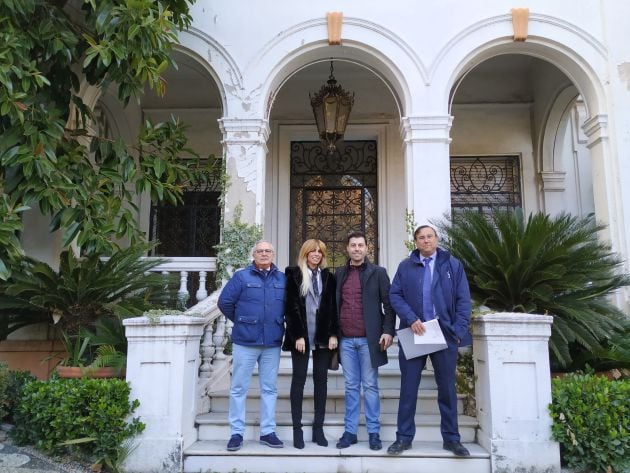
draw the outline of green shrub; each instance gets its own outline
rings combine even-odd
[[[553,422],[552,430],[554,439],[560,442],[562,461],[567,466],[583,471],[618,473],[630,471],[630,380],[611,381],[603,377],[590,374],[578,374],[574,373],[560,379],[554,379],[552,383],[552,393],[553,399],[550,409]]]
[[[0,420],[7,416],[8,412],[9,400],[8,393],[9,379],[10,373],[8,369],[8,365],[4,362],[0,362]]]
[[[469,416],[476,417],[476,411],[475,384],[476,376],[474,370],[474,362],[471,349],[471,351],[460,353],[458,357],[456,369],[456,384],[457,394],[464,395],[463,402],[463,413]]]
[[[130,388],[125,381],[117,379],[62,379],[54,378],[47,382],[35,381],[25,385],[16,414],[16,427],[13,433],[14,439],[20,444],[34,444],[37,448],[49,453],[58,454],[68,451],[82,458],[87,458],[94,462],[115,461],[121,446],[125,441],[144,429],[144,425],[136,417],[128,424],[126,420],[140,404],[137,400],[129,402]]]
[[[22,395],[22,391],[25,384],[36,379],[29,371],[9,371],[5,363],[0,363],[0,420],[5,420],[12,423],[14,417],[18,402]]]

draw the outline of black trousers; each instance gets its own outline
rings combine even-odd
[[[314,418],[313,427],[322,427],[324,422],[327,396],[327,385],[328,369],[332,352],[327,348],[319,348],[312,351],[313,355],[314,408],[315,413]],[[308,349],[305,353],[301,353],[296,350],[292,350],[292,377],[290,393],[291,403],[291,409],[293,428],[302,428],[302,412],[303,396],[307,373],[308,363],[310,355]]]

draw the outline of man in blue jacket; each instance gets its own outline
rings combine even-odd
[[[228,451],[238,451],[242,446],[245,429],[246,397],[254,368],[258,363],[260,390],[260,443],[273,448],[283,448],[283,444],[276,435],[275,411],[277,395],[277,379],[284,328],[285,275],[273,263],[274,249],[270,242],[262,240],[256,243],[252,251],[253,263],[247,267],[234,273],[223,289],[218,302],[219,309],[234,324],[232,329],[233,359],[229,407],[229,420],[231,431],[231,436],[227,446]]]
[[[398,412],[396,441],[387,449],[389,454],[397,455],[410,448],[415,434],[415,417],[417,397],[422,371],[426,363],[427,355],[431,357],[438,389],[438,401],[441,418],[441,432],[443,440],[443,448],[459,456],[470,456],[469,451],[461,444],[457,416],[457,397],[455,384],[456,366],[459,346],[469,345],[471,341],[469,330],[471,303],[468,282],[461,262],[446,251],[438,247],[438,238],[435,229],[426,224],[417,228],[414,233],[416,248],[409,257],[402,261],[393,280],[390,292],[390,302],[400,319],[400,329],[410,327],[414,334],[421,335],[425,332],[424,322],[437,318],[447,343],[447,348],[431,354],[410,359],[406,358],[403,348],[399,345],[399,362],[401,373],[401,387]]]

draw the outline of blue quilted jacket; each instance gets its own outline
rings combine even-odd
[[[284,333],[285,275],[273,264],[267,276],[253,265],[235,272],[231,279],[226,283],[219,298],[218,307],[225,316],[234,323],[232,331],[232,342],[240,345],[273,347],[281,345]]]

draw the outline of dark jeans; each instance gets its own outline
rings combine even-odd
[[[312,351],[313,355],[314,406],[314,418],[313,427],[322,427],[324,422],[326,406],[327,392],[327,383],[328,369],[332,352],[326,348],[319,348]],[[308,364],[310,354],[308,350],[304,354],[292,349],[292,378],[290,394],[291,402],[291,409],[293,428],[302,428],[302,409],[304,388],[306,380]]]

